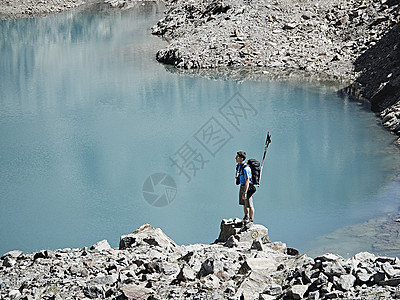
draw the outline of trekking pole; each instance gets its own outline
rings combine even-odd
[[[261,178],[263,167],[263,166],[265,159],[268,147],[271,142],[271,136],[268,131],[266,138],[264,151],[263,156],[262,162],[261,166],[260,171],[259,183],[261,183]]]

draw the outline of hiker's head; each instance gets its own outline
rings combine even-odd
[[[236,159],[237,163],[240,163],[246,159],[246,152],[242,151],[238,151],[240,152],[237,152]]]

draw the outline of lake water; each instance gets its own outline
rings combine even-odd
[[[313,251],[318,245],[309,246],[318,238],[345,226],[359,223],[398,210],[400,186],[394,178],[400,164],[398,149],[393,146],[394,137],[380,126],[377,117],[358,103],[340,97],[328,87],[296,82],[210,80],[176,74],[155,61],[155,52],[166,43],[151,34],[151,26],[162,17],[162,6],[144,1],[138,8],[120,13],[74,11],[44,18],[0,21],[0,254],[16,248],[28,252],[44,249],[90,246],[99,240],[107,239],[114,248],[118,246],[120,236],[131,232],[146,222],[160,228],[179,244],[211,243],[218,237],[221,218],[243,217],[242,208],[238,206],[237,189],[234,180],[236,151],[245,150],[249,157],[262,158],[266,131],[271,132],[272,140],[267,155],[260,187],[255,196],[255,222],[268,226],[271,239],[283,241],[301,251]],[[355,247],[344,254],[339,247],[336,252],[346,255],[366,250]]]

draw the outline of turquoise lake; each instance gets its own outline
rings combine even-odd
[[[238,150],[245,150],[249,157],[261,160],[267,131],[273,136],[265,162],[260,188],[255,195],[255,222],[266,226],[273,241],[280,240],[302,252],[315,251],[319,246],[315,240],[340,228],[398,211],[400,184],[396,179],[400,164],[399,150],[393,144],[395,137],[380,126],[378,118],[361,104],[342,97],[328,86],[297,82],[212,80],[173,72],[155,60],[155,52],[167,44],[159,38],[151,35],[151,28],[162,16],[162,7],[152,2],[144,2],[133,10],[112,13],[77,10],[43,18],[0,21],[0,254],[16,249],[28,252],[44,249],[90,246],[100,240],[107,239],[113,247],[118,247],[119,237],[133,231],[145,222],[160,228],[178,244],[211,243],[218,237],[220,223],[223,218],[243,217],[243,210],[238,204],[238,188],[235,184],[235,155]],[[336,252],[345,256],[366,250],[356,243],[350,251],[337,247]]]

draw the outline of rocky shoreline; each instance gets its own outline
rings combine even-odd
[[[358,99],[370,102],[373,111],[380,113],[384,126],[396,134],[400,136],[400,23],[399,0],[308,1],[298,1],[282,0],[277,1],[251,0],[205,0],[201,1],[181,0],[167,1],[167,9],[164,17],[153,28],[153,33],[169,41],[167,48],[159,50],[156,56],[158,61],[183,69],[217,69],[223,67],[241,68],[246,67],[256,67],[266,72],[280,73],[305,72],[338,81],[351,82],[342,91]]]
[[[17,250],[11,251],[1,256],[0,263],[0,299],[269,299],[400,299],[400,262],[398,258],[383,257],[364,252],[347,259],[335,254],[326,254],[313,258],[298,253],[296,249],[286,247],[283,242],[270,242],[267,228],[258,224],[243,229],[241,219],[222,219],[219,236],[213,244],[178,245],[160,230],[145,223],[131,234],[121,236],[118,250],[111,247],[105,239],[88,248],[72,249],[45,250],[27,254]]]
[[[86,2],[83,0],[7,0],[1,1],[0,8],[0,20],[6,19],[10,19],[30,17],[44,16],[57,13],[74,8],[84,4]]]

